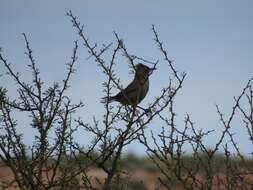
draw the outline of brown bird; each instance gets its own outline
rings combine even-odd
[[[135,75],[133,80],[126,88],[121,91],[116,95],[108,98],[108,102],[117,101],[124,105],[126,105],[137,106],[145,97],[149,89],[149,77],[152,72],[154,69],[155,68],[150,68],[147,66],[143,64],[140,63],[135,66]]]

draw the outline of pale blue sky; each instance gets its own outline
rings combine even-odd
[[[24,53],[24,42],[21,33],[25,32],[30,40],[34,55],[44,77],[48,84],[61,80],[65,73],[64,65],[70,58],[74,40],[79,39],[69,20],[64,14],[71,9],[84,25],[90,40],[98,43],[110,42],[114,40],[113,31],[117,31],[124,40],[129,51],[140,56],[153,60],[162,59],[154,44],[150,25],[155,24],[170,57],[176,61],[176,67],[180,70],[188,73],[184,86],[177,100],[177,110],[179,125],[186,113],[190,113],[198,128],[213,129],[219,131],[220,127],[218,120],[215,104],[221,105],[224,112],[229,113],[233,104],[233,96],[239,94],[249,78],[253,77],[253,1],[249,0],[204,0],[159,0],[155,1],[147,0],[109,0],[105,1],[99,0],[78,0],[74,1],[60,0],[53,1],[49,0],[40,1],[30,0],[0,0],[0,45],[3,49],[4,54],[17,70],[22,73],[25,80],[29,80],[29,73],[26,66],[27,62]],[[102,75],[92,59],[86,60],[88,54],[82,46],[79,50],[79,61],[77,65],[77,72],[72,81],[72,87],[69,93],[76,101],[81,100],[86,104],[85,109],[80,113],[84,119],[91,120],[93,115],[100,116],[104,106],[98,102],[103,95],[101,89]],[[151,78],[151,89],[147,97],[142,103],[143,107],[158,94],[160,87],[166,84],[168,77],[165,64],[161,62],[157,72]],[[246,154],[252,149],[247,142],[248,140],[241,128],[237,126],[235,130],[240,146]],[[117,68],[125,86],[131,79],[125,62],[120,62]],[[128,150],[139,152],[145,152],[138,142],[128,148]],[[13,87],[8,78],[2,78],[0,85]],[[218,134],[214,134],[207,141],[211,147]],[[150,127],[157,131],[161,130],[160,126],[156,124]],[[84,135],[80,134],[78,138],[85,144]],[[0,74],[4,72],[4,68],[0,64]],[[26,126],[23,130],[28,134],[28,130]],[[14,94],[12,89],[10,95]],[[27,139],[29,143],[29,134]]]

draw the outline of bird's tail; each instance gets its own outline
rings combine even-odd
[[[107,103],[109,103],[115,101],[115,96],[108,96],[110,97],[107,96],[105,97],[103,97],[100,102],[104,104]]]

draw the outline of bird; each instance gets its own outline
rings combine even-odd
[[[151,68],[141,63],[135,65],[135,75],[133,80],[126,88],[122,90],[117,94],[115,96],[111,96],[107,97],[108,104],[109,103],[115,101],[119,102],[123,105],[137,106],[145,97],[147,95],[149,88],[149,77],[152,73],[153,70],[155,70],[155,68]]]

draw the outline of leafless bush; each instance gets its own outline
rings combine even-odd
[[[129,52],[123,41],[115,31],[115,42],[100,47],[89,41],[83,27],[71,11],[66,14],[70,19],[80,38],[82,44],[101,69],[106,78],[103,84],[104,92],[108,98],[111,94],[112,89],[122,90],[120,79],[114,69],[117,56],[123,56],[131,69],[134,70],[134,65],[139,62],[146,64],[152,64],[154,69],[158,64],[168,64],[168,74],[172,74],[171,78],[158,96],[144,108],[119,105],[114,106],[106,102],[104,103],[105,111],[101,121],[94,119],[93,123],[88,123],[80,118],[74,119],[74,113],[83,106],[82,102],[74,105],[66,94],[69,87],[70,76],[76,71],[74,67],[77,59],[78,42],[75,42],[71,61],[67,64],[68,72],[62,84],[57,83],[46,89],[42,80],[34,59],[30,45],[25,34],[26,54],[30,62],[29,67],[32,72],[33,80],[31,84],[23,82],[19,73],[15,73],[11,66],[0,51],[0,59],[10,77],[17,83],[17,98],[13,100],[7,96],[7,89],[0,87],[0,120],[1,124],[0,147],[0,158],[12,171],[14,175],[13,182],[6,183],[2,188],[7,188],[14,185],[21,189],[129,189],[129,175],[121,166],[120,162],[124,148],[134,141],[138,141],[146,147],[148,155],[162,175],[157,180],[156,189],[174,189],[176,184],[183,189],[248,189],[252,180],[252,168],[248,168],[244,156],[241,152],[231,130],[231,123],[238,111],[243,117],[243,121],[249,135],[251,142],[253,142],[253,105],[252,78],[247,84],[240,95],[235,98],[235,104],[227,121],[217,105],[217,112],[224,128],[215,146],[211,149],[205,144],[204,139],[207,135],[212,135],[212,131],[197,130],[189,115],[186,116],[183,130],[177,129],[175,121],[176,115],[174,105],[178,93],[182,87],[187,73],[178,72],[164,47],[154,26],[152,28],[155,43],[163,58],[162,63],[154,60],[150,61]],[[30,146],[24,143],[22,134],[17,132],[17,122],[13,116],[16,111],[28,113],[31,120],[30,126],[37,131],[34,143]],[[89,145],[85,146],[74,140],[73,134],[81,128],[94,138]],[[150,142],[147,127],[154,118],[160,119],[163,131],[158,135],[151,133],[152,142]],[[222,172],[215,165],[218,153],[221,149],[226,154],[221,161],[224,165]],[[106,175],[105,180],[89,174],[92,168],[100,168]],[[185,161],[184,145],[190,145],[192,149],[192,159]],[[236,155],[232,154],[225,139],[226,135],[230,139],[230,143],[236,151]],[[249,109],[242,106],[241,101],[244,97],[248,101]],[[240,160],[241,165],[239,165],[235,158]],[[110,57],[110,61],[104,57]],[[53,131],[54,135],[50,136]]]
[[[46,89],[44,88],[42,78],[41,80],[39,70],[36,66],[29,43],[25,34],[23,34],[26,45],[26,54],[30,62],[28,66],[32,72],[33,79],[31,84],[23,82],[19,73],[15,73],[11,66],[0,51],[0,58],[1,62],[7,70],[7,74],[17,83],[17,98],[13,100],[7,97],[7,89],[1,87],[0,92],[1,102],[1,113],[0,118],[1,124],[0,147],[1,151],[0,158],[12,171],[15,177],[15,185],[22,189],[49,189],[64,185],[66,186],[70,185],[79,173],[74,171],[63,172],[59,172],[62,167],[62,162],[67,162],[72,153],[73,134],[77,129],[77,127],[73,127],[72,114],[79,108],[83,106],[81,102],[77,104],[72,104],[70,98],[64,94],[69,87],[69,81],[71,76],[75,71],[74,66],[76,59],[78,44],[75,42],[71,61],[67,64],[68,70],[66,77],[63,81],[63,84],[56,83],[52,86]],[[17,111],[28,113],[31,119],[30,126],[25,126],[34,128],[37,132],[34,138],[34,143],[30,146],[24,144],[23,139],[23,135],[17,131],[18,124],[14,115]],[[54,137],[50,138],[49,132],[54,131]]]

